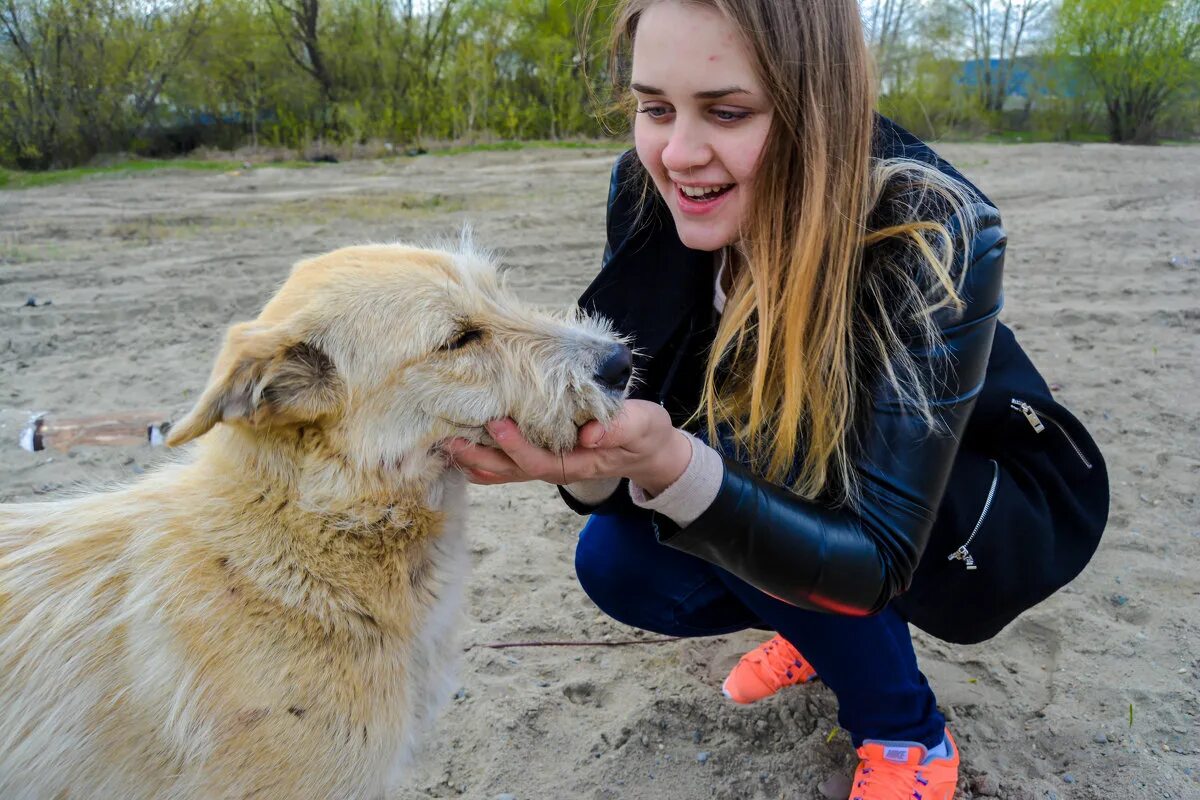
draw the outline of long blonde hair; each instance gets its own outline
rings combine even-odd
[[[914,335],[935,343],[934,310],[961,303],[951,271],[956,254],[968,246],[969,220],[953,235],[950,220],[970,202],[966,188],[929,165],[914,161],[872,159],[875,95],[870,59],[856,0],[694,0],[719,10],[741,33],[773,106],[773,116],[735,254],[739,266],[711,349],[698,416],[706,419],[711,442],[723,428],[761,474],[805,497],[840,503],[856,500],[853,424],[869,399],[865,385],[879,374],[894,386],[906,407],[937,427],[927,396],[934,376],[923,374],[907,351]],[[658,0],[624,0],[617,8],[609,53],[615,91],[627,94],[627,58],[641,13]]]

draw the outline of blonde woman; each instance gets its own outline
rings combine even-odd
[[[875,113],[867,52],[856,0],[626,0],[619,9],[613,52],[618,84],[635,102],[634,149],[613,168],[604,267],[579,302],[634,339],[634,364],[604,364],[605,377],[622,386],[631,365],[638,380],[616,425],[584,425],[576,449],[562,458],[530,446],[510,419],[489,424],[495,449],[452,442],[450,448],[471,481],[493,483],[537,479],[559,484],[569,505],[590,517],[579,539],[576,564],[581,585],[602,610],[624,623],[667,634],[702,637],[756,626],[778,634],[738,662],[722,688],[733,702],[749,703],[819,676],[838,696],[840,725],[850,733],[860,756],[851,798],[945,800],[955,792],[960,756],[914,654],[908,623],[951,642],[981,642],[1078,574],[1094,551],[1108,515],[1108,484],[1103,462],[1086,430],[1057,402],[999,317],[1005,237],[997,211],[979,190],[918,139]]]

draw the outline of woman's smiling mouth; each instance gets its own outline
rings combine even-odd
[[[715,210],[736,186],[735,183],[700,185],[685,185],[676,183],[676,198],[680,211],[687,214],[697,215],[710,213]]]

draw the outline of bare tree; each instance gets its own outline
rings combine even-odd
[[[266,0],[271,19],[289,56],[296,65],[316,81],[324,103],[328,106],[336,102],[337,88],[334,74],[330,68],[322,44],[320,26],[321,0]]]
[[[1015,67],[1028,33],[1049,8],[1049,0],[959,0],[970,22],[970,49],[976,64],[976,87],[982,107],[991,111],[1001,111],[1010,92]]]
[[[903,80],[905,72],[904,63],[908,49],[906,39],[916,11],[920,9],[918,0],[874,0],[864,5],[864,21],[867,31],[868,40],[876,62],[879,81],[885,92],[895,90]]]

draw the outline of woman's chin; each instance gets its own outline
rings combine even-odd
[[[711,252],[719,250],[732,242],[736,239],[736,230],[726,230],[724,225],[708,223],[701,223],[692,220],[676,218],[676,229],[681,242],[690,249]]]

